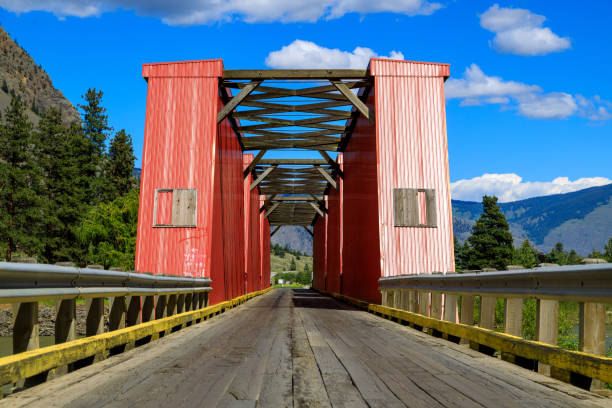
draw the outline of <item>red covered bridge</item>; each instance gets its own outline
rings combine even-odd
[[[212,281],[211,304],[270,286],[269,229],[287,225],[312,226],[314,235],[313,288],[380,303],[378,279],[385,276],[454,271],[449,178],[443,84],[449,73],[449,65],[373,59],[368,70],[225,71],[221,60],[198,61],[144,65],[143,76],[149,81],[136,263],[138,271],[211,277]],[[320,159],[292,159],[288,149],[319,151]],[[333,159],[328,152],[339,152]]]

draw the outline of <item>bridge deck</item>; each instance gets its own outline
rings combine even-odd
[[[276,290],[199,325],[188,328],[155,342],[56,379],[3,400],[5,405],[98,407],[105,406],[217,406],[240,407],[266,406],[403,407],[577,407],[610,406],[609,400],[451,343],[349,307],[333,299],[305,290]]]

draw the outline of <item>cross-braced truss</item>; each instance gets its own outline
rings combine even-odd
[[[271,225],[312,225],[318,216],[325,216],[325,207],[322,200],[329,188],[337,188],[337,177],[344,177],[341,169],[327,152],[342,150],[350,136],[353,121],[360,115],[371,121],[375,118],[362,99],[371,85],[367,71],[361,70],[225,70],[221,84],[221,92],[225,105],[218,115],[218,123],[229,117],[239,137],[243,151],[258,151],[254,160],[245,171],[245,178],[250,172],[254,179],[250,189],[258,188],[261,194],[266,196],[264,207]],[[288,149],[314,150],[319,152],[321,159],[263,159],[266,152]]]

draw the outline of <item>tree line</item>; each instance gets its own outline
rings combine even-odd
[[[542,263],[551,263],[561,265],[573,265],[580,264],[583,259],[575,250],[565,251],[563,244],[559,242],[553,247],[549,253],[543,253],[536,249],[529,240],[525,239],[520,247],[515,248],[508,223],[497,202],[497,197],[491,196],[483,196],[483,212],[472,228],[472,235],[462,244],[454,236],[455,263],[457,271],[470,270],[480,270],[484,268],[494,268],[498,270],[503,270],[509,265],[520,265],[526,268],[532,268]],[[593,249],[588,258],[600,258],[612,263],[612,238],[610,238],[602,251]]]
[[[105,267],[116,266],[132,269],[138,206],[138,183],[132,176],[135,159],[131,136],[122,129],[113,133],[106,110],[102,104],[103,91],[89,88],[83,97],[83,103],[78,105],[82,122],[64,124],[59,110],[52,108],[40,113],[40,120],[35,127],[26,115],[26,107],[18,96],[13,97],[8,107],[0,115],[0,259],[10,261],[17,257],[35,257],[38,263],[53,263],[68,260],[82,266],[89,263],[102,263]]]

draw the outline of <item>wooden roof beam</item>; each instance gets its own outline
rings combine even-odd
[[[335,180],[331,177],[327,171],[322,168],[318,166],[316,168],[318,169],[321,174],[330,185],[335,189],[337,189],[337,184]]]
[[[243,177],[246,178],[251,171],[255,168],[262,158],[265,153],[268,151],[264,149],[259,152],[244,171],[243,173]]]
[[[299,69],[293,70],[271,69],[269,70],[223,70],[223,80],[260,80],[275,79],[279,80],[288,79],[363,79],[370,77],[367,70],[347,69]]]
[[[365,103],[360,100],[343,82],[339,81],[332,81],[332,83],[355,107],[364,117],[370,121],[370,123],[374,123],[374,113],[369,109]]]
[[[274,165],[267,168],[251,185],[250,188],[251,191],[267,177],[271,172],[275,170],[277,166]]]
[[[319,149],[319,153],[328,163],[336,172],[342,179],[344,178],[344,174],[337,162],[332,159],[325,151]]]

